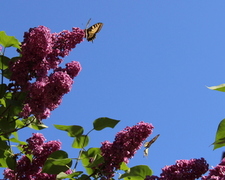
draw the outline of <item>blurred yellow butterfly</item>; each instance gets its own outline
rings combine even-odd
[[[85,32],[85,36],[87,40],[88,41],[92,41],[92,43],[95,38],[96,38],[96,34],[100,31],[103,26],[103,23],[99,23],[101,22],[95,24],[88,28],[87,28],[89,24],[91,19],[90,19],[87,24],[86,27]]]
[[[160,135],[159,133],[158,135],[157,135],[151,140],[150,141],[145,143],[144,145],[145,149],[144,152],[144,156],[148,156],[148,150],[151,145],[155,142]]]

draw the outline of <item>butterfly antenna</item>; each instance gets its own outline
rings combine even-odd
[[[90,23],[91,19],[92,18],[90,18],[87,23],[86,25],[86,29],[87,29]]]

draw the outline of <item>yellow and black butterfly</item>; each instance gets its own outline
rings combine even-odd
[[[148,156],[148,150],[151,145],[155,142],[160,135],[159,133],[158,135],[157,135],[151,140],[150,141],[145,143],[144,145],[145,149],[144,152],[144,156]]]
[[[91,19],[90,19],[87,24],[85,31],[85,36],[87,40],[88,41],[92,41],[92,43],[95,38],[96,38],[96,34],[100,31],[103,26],[103,23],[99,23],[101,22],[95,24],[88,28],[87,28]]]

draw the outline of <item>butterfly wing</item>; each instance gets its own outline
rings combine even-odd
[[[145,150],[144,148],[144,156],[148,156],[148,149],[150,148],[146,148]]]
[[[151,141],[145,143],[144,145],[145,149],[144,152],[144,156],[148,156],[148,150],[151,145],[156,141],[160,134],[156,135]]]
[[[103,23],[97,23],[93,25],[87,29],[85,29],[85,32],[87,41],[92,41],[93,43],[93,41],[96,37],[96,35],[101,29],[103,25]]]

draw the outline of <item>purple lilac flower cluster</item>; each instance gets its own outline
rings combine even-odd
[[[58,67],[63,60],[59,57],[64,57],[68,55],[72,48],[75,48],[78,43],[82,42],[85,35],[84,30],[77,28],[73,28],[71,32],[69,31],[63,31],[59,33],[51,33],[49,28],[42,26],[38,26],[40,27],[32,28],[24,34],[24,40],[21,46],[21,52],[22,57],[17,61],[12,63],[10,68],[12,72],[11,81],[15,81],[15,86],[18,87],[19,86],[22,92],[28,92],[26,100],[24,103],[24,107],[22,113],[19,115],[26,118],[32,114],[36,116],[39,120],[48,118],[51,111],[58,107],[62,100],[63,95],[70,91],[73,83],[73,78],[78,75],[81,70],[81,66],[79,62],[74,61],[67,63],[65,68]]]
[[[24,149],[25,154],[30,155],[28,154],[33,155],[32,161],[26,156],[25,155],[20,158],[17,162],[16,170],[12,170],[8,168],[4,170],[4,179],[7,180],[13,180],[17,179],[22,180],[54,180],[56,179],[56,175],[44,173],[41,173],[43,165],[50,154],[60,149],[61,147],[61,142],[57,141],[50,141],[45,143],[46,139],[43,135],[39,133],[35,133],[31,138],[27,139],[28,144],[21,147]],[[69,171],[65,173],[71,173]]]
[[[194,180],[201,177],[204,174],[208,171],[208,166],[209,166],[204,158],[202,158],[200,159],[181,160],[177,160],[175,165],[167,166],[163,168],[162,167],[162,172],[160,175],[160,177],[154,176],[148,176],[144,179],[147,180]]]
[[[143,141],[152,133],[154,126],[151,124],[143,122],[139,122],[138,124],[132,127],[127,127],[123,130],[117,133],[115,139],[113,143],[111,143],[108,141],[102,142],[101,151],[102,151],[102,155],[104,158],[104,163],[97,168],[101,171],[99,175],[100,177],[101,175],[101,179],[109,179],[113,177],[114,175],[114,171],[120,168],[120,164],[123,162],[128,163],[129,161],[134,155],[137,151],[137,150],[141,148],[142,144]]]
[[[225,180],[225,158],[223,159],[222,159],[221,163],[217,165],[217,166],[212,169],[209,170],[209,174],[208,176],[204,176],[203,175],[202,180]]]

